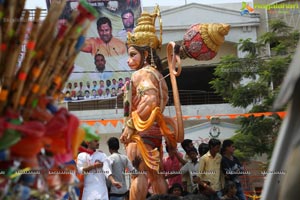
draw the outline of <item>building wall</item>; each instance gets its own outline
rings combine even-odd
[[[230,104],[204,104],[202,105],[195,105],[181,106],[183,116],[200,116],[205,119],[205,117],[209,115],[209,116],[219,114],[234,114],[243,113],[247,112],[247,109],[237,108],[232,107]],[[69,111],[74,115],[78,116],[79,119],[84,120],[102,120],[109,119],[122,119],[123,117],[123,109],[108,109],[106,110],[99,110],[77,111]],[[163,114],[172,117],[176,115],[174,106],[167,106]],[[62,106],[67,107],[65,102],[64,104],[59,105]],[[104,133],[107,131],[111,132],[109,131],[111,130],[107,130],[102,133]]]

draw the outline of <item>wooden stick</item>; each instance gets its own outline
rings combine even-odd
[[[184,129],[182,117],[181,107],[178,89],[177,85],[176,76],[179,76],[181,72],[181,61],[179,55],[176,55],[174,51],[175,46],[175,42],[169,42],[167,46],[167,55],[169,70],[171,83],[172,87],[174,104],[176,113],[176,119],[178,132],[175,136],[177,142],[182,142],[184,139]],[[177,70],[176,72],[176,68],[177,66]]]
[[[19,71],[17,68],[18,59],[26,33],[27,26],[26,25],[29,18],[29,12],[26,11],[23,18],[21,18],[24,7],[25,0],[0,1],[0,12],[3,11],[4,15],[0,22],[2,22],[2,26],[0,26],[0,42],[1,46],[0,57],[0,114],[3,114],[6,109],[11,106],[16,113],[24,109],[24,119],[28,120],[35,105],[35,103],[41,95],[54,95],[59,92],[70,74],[72,70],[75,59],[83,43],[81,37],[86,34],[87,28],[91,25],[91,20],[96,18],[97,11],[92,8],[86,1],[80,0],[79,6],[77,11],[73,11],[71,20],[68,20],[66,25],[57,33],[57,23],[66,3],[66,0],[56,0],[52,2],[51,7],[46,18],[40,26],[39,24],[41,9],[36,9],[34,21],[27,46],[27,49]],[[7,104],[9,98],[12,102],[11,105]],[[13,30],[17,30],[16,34]]]
[[[11,52],[9,56],[10,57],[6,59],[6,64],[5,66],[7,69],[4,74],[4,80],[3,87],[6,89],[11,91],[13,89],[12,86],[12,82],[14,79],[14,74],[16,71],[18,61],[19,57],[26,34],[26,31],[29,18],[29,11],[26,11],[23,18],[20,21],[19,26],[16,33],[14,38],[14,42],[10,44],[10,48],[9,52]],[[2,112],[3,114],[4,108],[8,102],[9,96],[8,98],[1,102],[0,111],[1,114]],[[19,77],[21,78],[25,78],[24,75],[23,77]]]
[[[26,83],[26,90],[23,91],[23,96],[26,97],[25,103],[25,107],[29,106],[32,102],[34,98],[31,96],[37,96],[31,93],[37,93],[40,89],[39,81],[38,80],[42,77],[47,79],[47,77],[43,76],[43,72],[48,70],[47,65],[48,60],[51,56],[53,58],[52,54],[53,46],[55,42],[55,34],[57,22],[61,12],[62,12],[65,5],[66,0],[60,1],[62,2],[57,1],[53,2],[46,18],[43,22],[40,28],[41,31],[38,34],[37,38],[38,38],[37,42],[36,47],[37,56],[33,62],[32,67],[29,73],[33,78]],[[23,107],[18,108],[23,110]]]
[[[3,83],[2,84],[2,89],[6,90],[8,91],[12,80],[12,76],[15,71],[15,68],[9,68],[5,67],[8,59],[12,52],[9,51],[8,47],[10,47],[11,37],[12,39],[14,31],[13,29],[14,15],[16,4],[16,0],[13,0],[9,1],[5,1],[4,6],[4,13],[2,31],[2,35],[3,39],[2,40],[1,49],[3,53],[2,59],[0,65],[1,66],[0,71],[2,75],[3,73],[2,79]],[[2,101],[1,104],[2,106]],[[0,112],[2,111],[1,109]]]
[[[16,83],[13,88],[15,91],[13,95],[12,96],[13,106],[13,110],[16,111],[19,106],[23,106],[25,102],[26,96],[21,96],[24,88],[25,90],[26,88],[25,84],[26,76],[28,81],[31,78],[27,75],[31,67],[32,58],[35,56],[35,44],[37,40],[37,37],[39,29],[39,22],[40,18],[41,10],[40,8],[36,8],[35,12],[35,16],[32,27],[30,35],[29,40],[27,43],[27,48],[25,56],[20,69],[17,74],[17,78]]]
[[[6,62],[6,61],[10,59],[11,51],[14,51],[15,49],[11,47],[19,36],[15,34],[15,30],[17,30],[20,25],[18,24],[22,23],[21,18],[23,9],[25,4],[25,0],[12,0],[10,1],[5,1],[3,5],[4,9],[3,14],[4,12],[3,21],[2,37],[3,37],[1,45],[4,45],[1,47],[5,47],[6,51],[4,51],[4,56],[1,55],[2,60],[1,61],[1,65],[0,72],[6,74],[8,78],[9,78],[13,71],[14,72],[15,72],[15,68],[11,69],[9,69],[5,66]]]
[[[72,14],[72,18],[67,23],[67,25],[63,31],[64,32],[58,32],[58,35],[52,43],[52,51],[50,55],[46,59],[43,71],[38,78],[34,84],[39,86],[38,92],[34,93],[31,91],[27,99],[25,109],[24,117],[27,118],[30,116],[32,111],[38,100],[39,96],[44,95],[53,95],[57,92],[57,88],[62,84],[63,78],[65,82],[66,77],[59,75],[68,72],[69,74],[70,69],[73,65],[76,56],[80,50],[75,48],[78,41],[79,36],[86,33],[87,28],[90,24],[87,19],[91,19],[92,17],[89,9],[85,10],[84,5],[81,9],[81,12],[75,11]],[[73,63],[69,64],[68,60],[71,60]],[[66,62],[68,64],[65,66]]]
[[[66,0],[62,0],[60,1],[54,0],[56,1],[52,1],[50,9],[46,18],[43,22],[43,23],[40,29],[44,31],[41,31],[38,36],[39,39],[37,43],[37,49],[45,49],[45,46],[43,45],[52,45],[54,44],[48,41],[53,41],[55,35],[54,31],[55,32],[58,20],[66,4]]]

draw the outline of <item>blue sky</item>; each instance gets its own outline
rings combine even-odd
[[[143,6],[154,6],[157,4],[161,6],[178,6],[183,5],[186,3],[191,3],[196,2],[194,3],[209,4],[228,3],[232,3],[234,2],[236,3],[241,2],[244,0],[145,0],[141,0]],[[34,9],[37,7],[43,8],[46,9],[46,0],[27,0],[25,6],[25,8],[30,9]],[[245,0],[244,1],[248,2],[252,2],[252,0]]]

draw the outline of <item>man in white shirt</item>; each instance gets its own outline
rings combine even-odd
[[[114,186],[118,188],[122,187],[122,184],[118,182],[113,178],[109,165],[106,154],[97,150],[99,146],[98,140],[94,140],[89,142],[88,143],[88,148],[92,153],[90,154],[86,152],[79,153],[77,159],[77,168],[78,172],[84,174],[84,187],[82,197],[83,200],[93,200],[98,199],[105,200],[109,200],[107,186],[106,182],[106,178],[108,178]]]
[[[191,185],[189,185],[188,191],[189,191],[193,192],[197,190],[197,183],[194,183],[193,179],[195,175],[196,176],[197,176],[199,167],[198,153],[196,148],[195,147],[187,150],[187,155],[188,155],[190,159],[185,165],[181,167],[180,172],[183,174],[189,174],[190,181]]]

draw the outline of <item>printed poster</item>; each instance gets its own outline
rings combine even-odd
[[[141,4],[140,0],[87,0],[87,2],[97,10],[99,14],[99,18],[92,22],[91,26],[87,32],[84,46],[75,61],[74,69],[65,85],[65,87],[62,92],[65,94],[65,101],[78,101],[96,99],[103,99],[115,97],[120,89],[126,81],[130,79],[132,71],[130,69],[127,64],[128,55],[127,54],[126,39],[128,31],[132,32],[141,13]],[[68,0],[63,13],[60,18],[61,21],[69,18],[72,11],[78,7],[78,0]],[[48,10],[51,5],[51,0],[47,0],[47,4]]]

